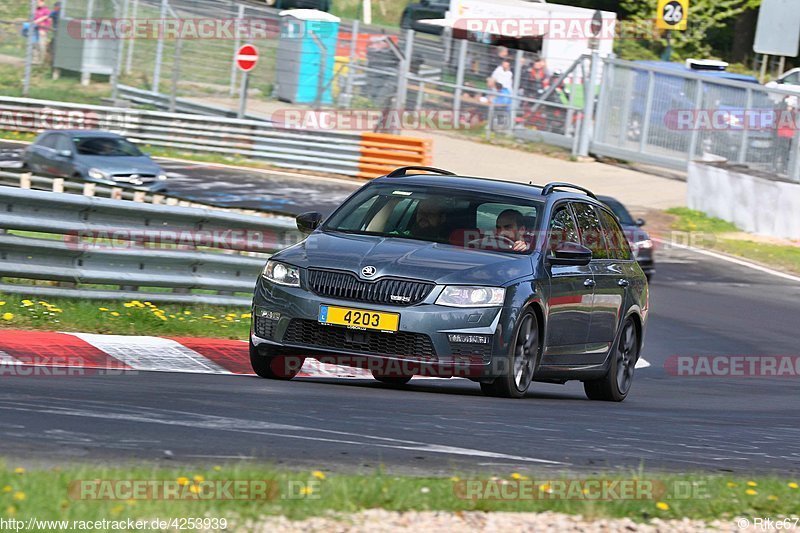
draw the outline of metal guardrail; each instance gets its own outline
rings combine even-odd
[[[38,132],[48,129],[78,129],[93,128],[113,131],[125,136],[135,143],[202,153],[241,157],[269,162],[272,166],[362,177],[371,177],[399,166],[424,164],[430,159],[431,149],[430,142],[415,138],[387,135],[379,142],[375,143],[375,134],[279,127],[260,120],[243,120],[194,114],[165,112],[78,104],[22,98],[0,97],[0,129],[13,131]],[[375,163],[381,165],[376,171]]]
[[[120,98],[137,105],[148,105],[164,111],[170,111],[171,103],[171,98],[170,96],[125,85],[118,85],[118,93]],[[224,107],[201,103],[188,100],[184,98],[175,98],[175,112],[182,113],[189,113],[210,116],[216,116],[230,118],[237,118],[237,111]],[[248,114],[245,119],[269,123],[270,121],[262,117]]]
[[[13,278],[13,282],[0,282],[0,292],[99,299],[129,299],[248,306],[251,298],[242,294],[250,293],[269,254],[299,241],[299,234],[291,221],[283,219],[270,219],[195,208],[151,205],[125,201],[4,187],[0,187],[0,277]],[[48,285],[23,283],[19,280],[54,282]]]

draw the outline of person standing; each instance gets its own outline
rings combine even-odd
[[[37,34],[38,38],[38,47],[39,51],[37,63],[43,62],[46,55],[49,36],[49,32],[52,27],[51,11],[45,3],[45,0],[38,0],[36,9],[34,15],[34,30]]]

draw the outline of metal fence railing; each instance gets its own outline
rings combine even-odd
[[[800,129],[797,124],[797,95],[787,90],[770,89],[755,83],[717,78],[693,72],[607,58],[604,62],[604,75],[597,113],[592,149],[595,154],[683,169],[693,160],[725,160],[776,176],[800,181]],[[781,123],[789,125],[781,129]]]
[[[47,296],[69,296],[83,298],[107,298],[234,305],[249,305],[252,289],[269,254],[300,241],[300,235],[291,220],[257,217],[193,208],[139,204],[132,202],[40,191],[0,187],[0,293],[17,293]]]

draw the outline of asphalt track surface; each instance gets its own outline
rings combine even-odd
[[[771,378],[676,377],[664,369],[670,355],[797,355],[797,334],[800,311],[800,284],[687,251],[662,251],[652,290],[652,311],[643,355],[652,365],[637,371],[631,396],[621,404],[588,401],[579,382],[565,385],[536,384],[524,400],[508,400],[482,397],[477,384],[464,380],[413,380],[405,388],[391,388],[370,380],[308,379],[278,382],[245,376],[143,373],[108,376],[56,377],[0,377],[0,456],[33,461],[109,461],[143,460],[205,464],[241,459],[271,462],[282,467],[325,468],[341,471],[365,471],[383,465],[388,471],[427,475],[460,472],[505,472],[510,469],[537,472],[589,472],[645,468],[659,470],[797,474],[800,470],[800,397],[797,377]]]
[[[354,179],[344,178],[329,179],[303,175],[297,172],[279,170],[273,171],[258,171],[250,169],[221,168],[211,164],[171,161],[159,159],[157,161],[167,173],[170,194],[186,200],[222,207],[254,209],[293,215],[308,211],[316,211],[327,214],[340,205],[345,198],[365,182]],[[0,142],[0,170],[16,170],[20,165],[19,153],[22,145],[16,143]]]

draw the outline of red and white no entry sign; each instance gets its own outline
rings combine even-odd
[[[240,47],[235,57],[237,67],[244,72],[248,72],[254,68],[258,60],[258,52],[255,46],[247,44]]]

